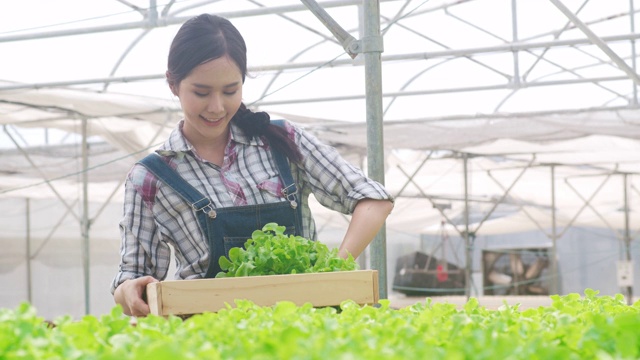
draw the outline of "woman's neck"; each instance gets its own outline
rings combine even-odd
[[[230,135],[230,131],[226,131],[223,135],[216,138],[207,138],[196,136],[189,136],[183,132],[186,139],[190,142],[198,156],[202,159],[222,167],[224,160],[225,150],[229,140]]]

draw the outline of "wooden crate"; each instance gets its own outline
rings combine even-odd
[[[359,304],[375,304],[379,301],[378,274],[377,270],[356,270],[336,272],[304,274],[259,276],[228,278],[188,280],[174,280],[151,283],[147,285],[147,298],[152,314],[164,316],[171,315],[187,315],[205,312],[215,312],[229,305],[234,306],[236,298],[249,300],[260,306],[271,306],[280,301],[291,301],[299,305],[309,302],[316,307],[335,306],[346,300],[352,300]]]

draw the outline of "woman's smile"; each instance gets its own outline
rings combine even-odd
[[[216,125],[221,123],[224,119],[224,115],[223,117],[211,118],[213,117],[206,117],[201,115],[200,118],[204,120],[207,123],[212,125]]]

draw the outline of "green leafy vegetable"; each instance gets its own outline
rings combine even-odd
[[[309,303],[299,306],[284,300],[273,306],[263,307],[246,300],[239,300],[216,313],[203,313],[186,319],[170,316],[166,318],[152,315],[137,319],[134,327],[119,305],[103,317],[85,316],[77,321],[65,316],[55,320],[53,325],[37,316],[35,308],[25,303],[12,310],[0,309],[0,359],[95,359],[108,360],[149,359],[169,360],[190,359],[295,359],[322,360],[326,359],[381,360],[430,359],[440,360],[459,359],[489,360],[498,359],[522,360],[539,359],[640,359],[640,302],[628,306],[622,296],[598,296],[596,291],[587,289],[584,297],[577,294],[551,296],[553,305],[521,310],[507,304],[496,310],[485,309],[474,297],[461,307],[446,302],[434,303],[432,299],[399,309],[392,308],[388,300],[380,300],[380,306],[362,306],[350,300],[343,302],[338,310],[332,307],[315,308]]]
[[[257,230],[252,233],[252,238],[245,243],[245,248],[232,248],[229,252],[229,257],[220,257],[219,264],[223,271],[217,274],[215,278],[267,275],[327,272],[357,270],[358,266],[352,255],[345,259],[339,257],[337,248],[330,249],[323,243],[310,240],[300,236],[285,235],[286,227],[273,223],[268,223],[261,230]]]

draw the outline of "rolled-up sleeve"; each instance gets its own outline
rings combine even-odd
[[[310,133],[297,129],[297,137],[296,141],[304,157],[303,164],[304,179],[308,184],[319,203],[328,208],[346,214],[352,214],[358,201],[363,199],[394,200],[382,184],[367,177],[362,170],[356,167],[343,158],[335,148],[322,142]]]

